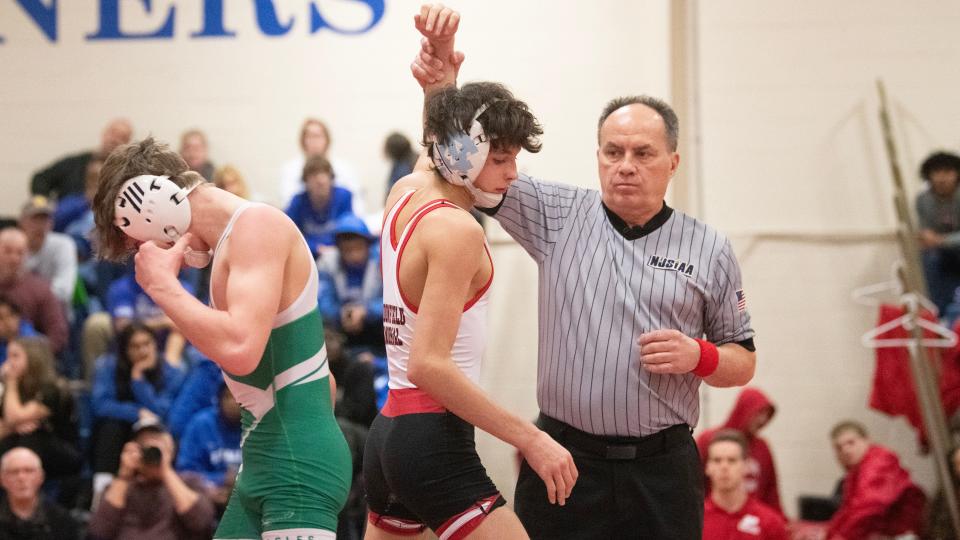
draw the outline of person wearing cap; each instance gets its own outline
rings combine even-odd
[[[56,354],[62,351],[68,341],[68,326],[64,310],[61,303],[54,295],[48,281],[25,270],[25,261],[28,255],[28,239],[23,231],[14,227],[0,228],[0,294],[6,295],[17,307],[25,319],[30,322],[35,329],[50,339],[52,348]]]
[[[25,263],[27,270],[49,281],[54,294],[69,311],[77,279],[78,265],[78,258],[76,245],[68,235],[52,231],[55,207],[51,200],[41,195],[34,195],[23,205],[18,224],[27,236],[28,254]]]
[[[104,492],[90,520],[89,529],[90,536],[95,539],[111,539],[162,540],[175,538],[179,540],[197,540],[210,538],[214,515],[213,503],[204,495],[199,480],[184,479],[174,470],[175,448],[173,438],[156,419],[147,419],[134,425],[132,438],[124,445],[117,474]]]
[[[318,304],[326,324],[343,332],[347,338],[347,346],[351,348],[360,347],[378,349],[382,354],[383,344],[383,285],[379,263],[379,254],[373,247],[376,240],[370,233],[363,220],[351,213],[338,219],[333,230],[336,249],[323,251],[318,259],[320,286],[318,294]]]

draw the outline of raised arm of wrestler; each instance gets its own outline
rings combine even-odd
[[[409,372],[410,380],[455,414],[475,426],[519,449],[531,467],[545,482],[549,501],[564,504],[577,478],[576,467],[569,452],[530,422],[522,419],[498,405],[460,371],[451,359],[451,353],[460,323],[463,306],[477,291],[471,288],[485,261],[484,235],[482,227],[466,213],[453,209],[440,209],[425,216],[420,222],[417,235],[411,238],[405,256],[412,260],[422,257],[426,274],[422,284],[415,283],[408,289],[404,279],[404,289],[415,295],[418,288],[422,291],[419,306],[416,335],[411,346]],[[438,5],[427,5],[415,19],[419,31],[429,40],[436,40],[438,36],[453,69],[457,69],[464,56],[453,52],[453,37],[459,23],[459,16],[448,8]],[[436,172],[419,169],[411,176],[397,183],[388,198],[386,206],[390,209],[406,191],[426,185]],[[497,156],[495,151],[485,167],[491,167]],[[455,73],[446,78],[448,83],[455,83]],[[459,303],[450,299],[463,299]]]

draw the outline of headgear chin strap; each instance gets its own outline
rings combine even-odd
[[[484,104],[474,113],[468,132],[461,130],[440,142],[434,136],[432,156],[433,163],[443,178],[452,184],[465,187],[473,197],[477,207],[494,207],[501,202],[504,195],[482,191],[473,184],[485,165],[490,149],[490,140],[477,118],[488,109],[488,105]]]
[[[199,184],[183,189],[166,176],[140,175],[125,181],[115,202],[115,224],[130,237],[143,242],[152,241],[162,244],[177,241],[189,228],[191,221],[191,214],[188,196]],[[184,260],[189,266],[202,267],[209,263],[209,256],[204,259],[203,252],[198,252],[188,249]]]

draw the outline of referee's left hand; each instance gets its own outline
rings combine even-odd
[[[641,334],[637,341],[640,348],[640,361],[643,368],[652,373],[661,374],[681,374],[690,372],[698,365],[700,357],[700,346],[695,340],[677,330],[667,329],[661,329]]]

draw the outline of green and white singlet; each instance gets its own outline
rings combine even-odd
[[[224,372],[225,382],[242,409],[242,466],[226,510],[215,535],[216,539],[307,538],[330,538],[337,527],[337,516],[345,503],[351,482],[352,468],[350,452],[333,414],[329,380],[329,369],[321,319],[317,306],[318,279],[316,266],[311,264],[311,272],[306,286],[295,302],[276,316],[265,350],[256,369],[247,376],[235,376]],[[253,204],[239,207],[230,220],[214,251],[214,259],[227,240],[238,217]],[[211,306],[215,308],[211,289]]]

